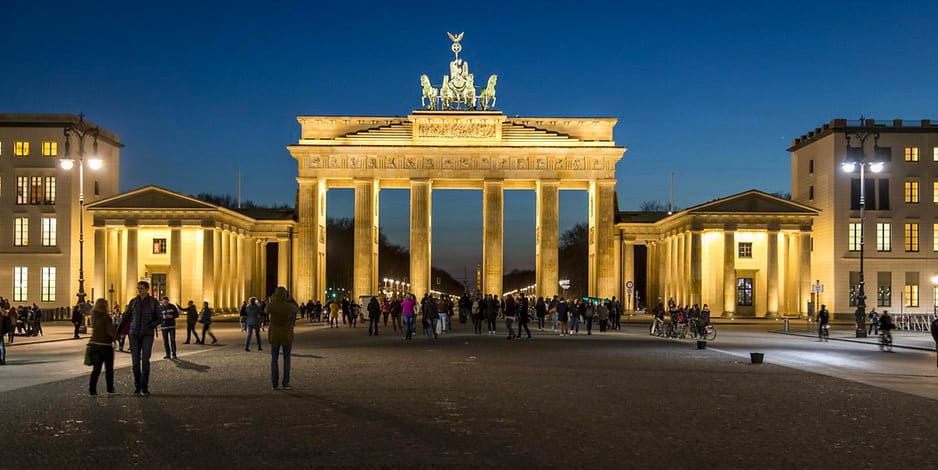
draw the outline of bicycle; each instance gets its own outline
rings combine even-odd
[[[717,334],[716,327],[712,324],[707,324],[704,328],[701,337],[705,340],[712,341],[716,338]]]
[[[651,335],[660,337],[664,335],[664,321],[658,318],[654,318],[652,323],[650,327],[650,331],[649,334]]]
[[[886,352],[892,352],[893,348],[893,343],[891,333],[888,331],[883,331],[880,335],[880,343],[879,341],[880,350]]]
[[[820,326],[819,331],[819,340],[825,342],[829,341],[829,332],[830,328],[829,324],[824,324]]]

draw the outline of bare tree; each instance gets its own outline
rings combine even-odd
[[[640,211],[647,212],[665,212],[669,210],[669,205],[663,201],[650,200],[640,203]]]

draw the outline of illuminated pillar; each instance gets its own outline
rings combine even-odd
[[[208,223],[203,223],[202,232],[202,252],[203,256],[202,263],[202,300],[209,302],[214,308],[215,296],[215,233],[214,224],[210,222]]]
[[[558,243],[559,239],[559,180],[537,180],[536,186],[536,296],[551,297],[558,294],[559,288]]]
[[[410,274],[411,290],[417,299],[421,299],[423,295],[429,292],[431,285],[431,250],[432,224],[431,220],[432,214],[432,186],[429,179],[411,179],[410,184]]]
[[[629,308],[629,305],[633,310],[635,304],[634,299],[637,288],[635,281],[634,256],[635,246],[633,241],[624,241],[622,245],[623,273],[620,283],[624,296],[620,297],[623,308]],[[629,294],[625,284],[629,281],[633,281],[633,288],[631,296]],[[650,262],[650,250],[648,255],[646,255],[646,263]],[[646,275],[646,284],[650,283],[650,277]]]
[[[126,255],[126,274],[124,291],[129,300],[134,295],[136,295],[136,283],[140,280],[138,268],[138,230],[137,225],[128,225],[126,228],[127,232]]]
[[[778,238],[779,232],[778,228],[773,227],[768,229],[767,233],[766,254],[766,265],[767,306],[766,317],[773,318],[778,315],[779,303],[779,285],[778,246]]]
[[[724,228],[723,284],[724,289],[724,301],[723,316],[730,317],[735,314],[736,299],[735,296],[736,292],[735,251],[736,247],[735,242],[735,228]]]
[[[105,298],[110,301],[107,297],[107,265],[108,239],[107,228],[104,226],[95,226],[93,238],[94,245],[93,249],[94,255],[94,262],[93,281],[92,285],[96,296],[100,298]],[[93,302],[97,299],[88,299]]]
[[[353,270],[353,300],[357,301],[361,296],[372,295],[378,292],[377,274],[378,254],[378,232],[379,228],[378,213],[378,197],[379,193],[378,180],[371,178],[356,178],[354,182],[355,196],[355,204]]]
[[[182,251],[181,228],[179,221],[170,221],[170,235],[169,248],[170,262],[167,291],[167,297],[174,303],[182,303]]]
[[[616,179],[604,179],[589,181],[589,231],[590,235],[589,262],[590,277],[589,296],[604,298],[610,298],[615,295],[616,289],[615,283],[616,279],[614,260],[614,240],[613,236],[615,201],[615,189]]]
[[[486,179],[483,184],[483,269],[484,275],[483,286],[485,294],[493,294],[501,297],[503,288],[503,253],[504,221],[503,216],[504,206],[503,179]]]
[[[807,318],[807,304],[810,300],[811,295],[810,291],[811,287],[811,273],[810,269],[811,263],[811,237],[810,226],[799,233],[800,268],[798,274],[799,290],[800,298],[798,303],[801,309],[801,316]],[[819,311],[820,305],[815,306],[815,312]]]

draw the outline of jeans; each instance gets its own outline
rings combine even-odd
[[[401,322],[401,316],[399,315],[394,315],[396,316],[392,316],[392,325],[394,329],[394,331],[398,331],[398,329],[402,330],[403,332],[403,328]]]
[[[429,327],[427,335],[432,337],[437,338],[436,328],[439,321],[440,320],[436,318],[432,318],[427,320],[429,324]]]
[[[551,324],[552,330],[556,330],[558,325],[558,314],[555,313],[551,315]]]
[[[108,393],[114,393],[114,351],[112,346],[94,345],[90,345],[91,351],[92,371],[89,384],[89,391],[92,395],[97,393],[97,385],[103,364],[105,371],[105,379]]]
[[[573,332],[578,332],[579,324],[579,316],[574,314],[571,318],[570,325],[570,330],[575,331]]]
[[[283,364],[283,376],[282,387],[288,387],[290,380],[291,354],[292,344],[279,344],[271,343],[271,382],[273,387],[277,387],[279,384],[279,363],[278,365],[281,347],[283,350],[284,359]]]
[[[148,390],[149,377],[150,371],[150,359],[152,347],[154,339],[152,335],[132,335],[130,337],[130,344],[135,390]]]
[[[487,319],[487,323],[488,331],[492,332],[496,331],[496,317],[492,316],[488,316]]]
[[[403,316],[405,327],[405,334],[407,338],[412,337],[415,333],[415,316],[411,315]]]
[[[192,322],[192,323],[187,322],[186,343],[190,343],[191,337],[195,335],[196,343],[200,341],[196,328],[196,323]]]
[[[163,334],[163,342],[166,356],[176,358],[176,352],[175,328],[168,328],[162,330]]]
[[[449,328],[450,319],[448,314],[441,314],[440,317],[441,329],[443,333],[448,332]]]
[[[217,339],[210,329],[211,327],[211,323],[205,323],[203,324],[202,333],[202,344],[204,344],[208,336],[211,336],[213,340],[213,343],[217,342]]]
[[[375,316],[370,317],[369,326],[369,335],[378,335],[379,315],[375,315]]]
[[[262,350],[262,346],[260,332],[260,327],[257,325],[247,325],[247,332],[245,345],[245,349],[249,349],[252,335],[252,332],[256,338],[256,342],[258,350]]]
[[[872,323],[870,323],[868,327],[868,334],[877,334],[878,336],[878,324]]]
[[[588,317],[590,316],[586,317],[586,326],[588,334],[591,334],[592,324],[593,326],[593,321],[592,317]]]
[[[482,319],[480,315],[474,315],[473,317],[472,315],[472,320],[474,327],[474,333],[477,334],[481,334],[482,330]]]
[[[5,362],[6,358],[6,347],[3,339],[1,337],[0,339],[0,363],[1,363]]]
[[[508,338],[512,338],[514,336],[513,327],[514,317],[505,317],[506,327],[508,331]],[[520,333],[519,331],[519,335],[520,337]]]

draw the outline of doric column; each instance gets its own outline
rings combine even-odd
[[[106,258],[107,271],[106,278],[106,289],[110,290],[112,287],[115,291],[113,297],[109,296],[108,300],[114,302],[123,308],[129,298],[125,293],[123,289],[123,283],[121,275],[123,268],[121,251],[122,235],[122,231],[112,229],[107,231],[108,242]]]
[[[277,286],[288,287],[288,268],[289,244],[287,240],[277,240],[278,247],[277,248],[278,255],[277,264],[278,268],[277,277]]]
[[[689,284],[690,290],[690,304],[696,304],[702,308],[702,232],[699,230],[693,230],[690,235],[690,280]]]
[[[735,261],[736,251],[735,236],[735,227],[724,228],[724,245],[723,268],[723,285],[724,289],[723,310],[723,316],[728,317],[735,315],[736,300],[735,295],[736,284]]]
[[[294,265],[295,298],[307,300],[325,300],[324,296],[326,281],[325,277],[326,247],[326,196],[327,188],[326,179],[298,179],[299,186],[298,205],[298,218],[296,238],[297,244],[297,258]],[[262,258],[266,259],[266,247],[262,244]],[[267,291],[265,286],[261,291]],[[266,296],[266,292],[261,293]]]
[[[202,228],[202,300],[209,302],[214,309],[215,295],[215,237],[214,222],[204,222]],[[201,304],[196,306],[201,308]]]
[[[127,232],[126,255],[126,273],[124,293],[127,298],[125,302],[129,301],[131,296],[136,295],[136,283],[140,280],[138,268],[138,229],[135,223],[132,225],[128,224],[126,228]]]
[[[360,296],[375,294],[378,290],[377,274],[378,256],[378,232],[379,228],[378,215],[378,180],[371,178],[356,178],[354,182],[355,198],[353,289],[354,300],[358,301]]]
[[[259,244],[260,248],[260,281],[259,298],[264,299],[268,296],[267,287],[267,244],[266,240],[261,240]],[[313,297],[313,301],[319,299],[318,297]]]
[[[767,232],[766,254],[767,268],[766,278],[767,296],[767,309],[766,316],[770,318],[777,317],[779,310],[779,277],[778,254],[778,239],[779,231],[777,227],[770,227]]]
[[[432,206],[432,186],[429,179],[411,179],[410,184],[410,277],[411,289],[417,299],[421,299],[423,295],[429,292],[431,284],[431,246],[432,230],[431,226]]]
[[[622,308],[629,308],[630,305],[633,310],[635,305],[634,299],[637,288],[635,284],[634,255],[635,244],[631,241],[622,241],[622,248],[623,254],[622,258],[623,268],[623,278],[620,282],[624,295],[621,299]],[[629,281],[633,281],[633,289],[630,297],[628,291],[625,285]],[[650,261],[650,254],[646,256],[646,264]],[[646,276],[646,284],[650,282],[650,277]]]
[[[214,307],[217,309],[222,309],[227,307],[229,303],[230,287],[230,275],[231,265],[230,250],[231,238],[227,229],[223,228],[220,232],[220,265],[219,270],[216,274],[216,278],[219,284],[218,298]]]
[[[622,268],[622,232],[614,227],[613,230],[613,258],[614,264],[613,268],[615,276],[614,287],[614,295],[620,302],[625,296],[625,291]]]
[[[107,294],[107,260],[108,244],[107,227],[103,226],[93,226],[94,234],[93,238],[94,266],[92,287],[97,297],[108,299]],[[97,299],[88,298],[92,303]]]
[[[810,228],[802,230],[799,236],[800,266],[798,274],[799,296],[800,296],[798,304],[801,311],[801,317],[807,317],[807,305],[811,296],[810,292],[811,286],[811,235]],[[815,306],[815,311],[819,311],[819,306]]]
[[[504,224],[503,214],[504,208],[503,179],[486,179],[483,184],[483,283],[484,293],[500,296],[503,292],[503,251]]]
[[[170,221],[170,234],[169,247],[170,263],[167,290],[167,295],[172,303],[182,303],[182,249],[181,226],[179,221]]]
[[[656,264],[658,259],[657,254],[657,243],[653,242],[646,242],[646,247],[645,286],[645,290],[643,294],[645,298],[645,304],[649,310],[655,306],[658,293],[657,278],[659,269]],[[633,309],[636,307],[633,302]]]
[[[684,262],[682,268],[683,280],[683,291],[684,303],[691,305],[693,304],[692,270],[691,266],[692,262],[692,238],[690,230],[686,230],[683,234],[683,248]]]
[[[683,305],[687,303],[687,280],[686,271],[687,255],[686,251],[687,245],[685,237],[685,232],[677,232],[676,238],[677,246],[677,254],[676,273],[677,279],[676,286],[676,296],[678,304]]]
[[[536,295],[547,298],[558,294],[559,288],[558,240],[559,236],[559,180],[537,180],[536,185]]]
[[[668,261],[667,284],[667,297],[666,301],[671,300],[678,301],[675,287],[677,278],[677,244],[674,234],[669,234],[668,239]]]
[[[222,302],[224,291],[224,287],[222,281],[223,274],[222,267],[225,256],[225,252],[223,248],[225,238],[223,234],[222,230],[213,227],[211,231],[214,240],[213,247],[214,254],[213,255],[214,261],[213,274],[214,283],[213,294],[213,298],[210,302],[210,306],[214,309],[219,307]]]
[[[239,287],[241,292],[241,298],[246,299],[253,295],[254,271],[254,264],[255,244],[252,238],[246,235],[239,237],[239,242],[241,246],[241,265],[239,270],[241,273],[241,283]]]
[[[589,256],[590,270],[592,283],[589,287],[589,292],[591,296],[603,298],[610,298],[615,295],[614,246],[613,230],[614,226],[615,188],[616,181],[612,179],[591,180],[589,184],[589,194],[590,206],[589,223],[590,243]]]

